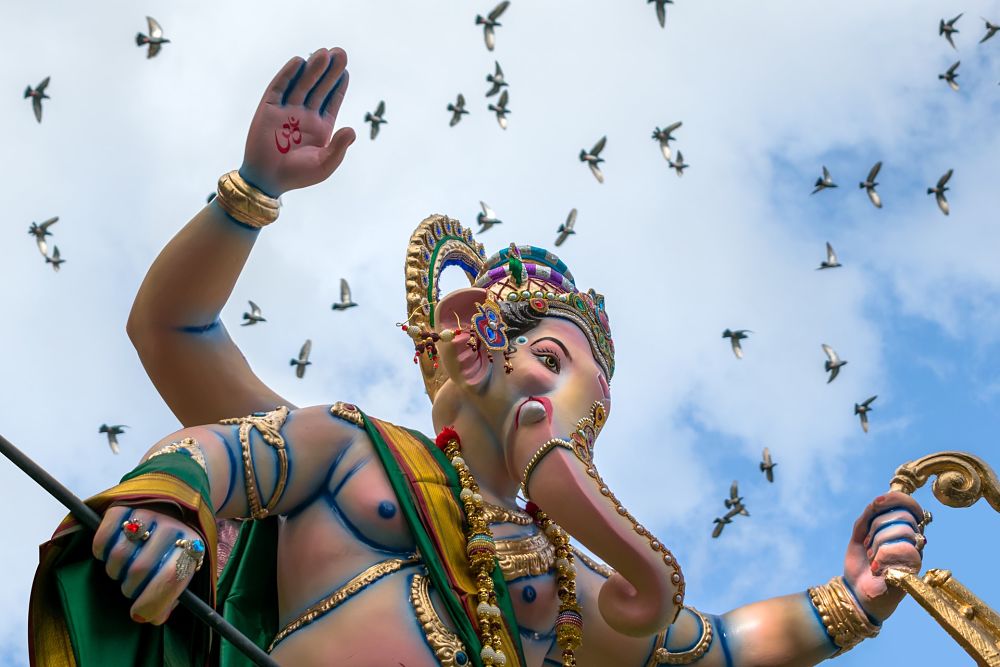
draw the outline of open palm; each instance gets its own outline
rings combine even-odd
[[[314,185],[328,178],[343,160],[347,149],[357,136],[352,128],[344,127],[334,133],[336,119],[348,87],[347,56],[341,48],[328,49],[322,48],[314,52],[307,61],[295,56],[278,72],[265,91],[251,123],[240,173],[242,177],[272,197],[276,197],[290,190]]]

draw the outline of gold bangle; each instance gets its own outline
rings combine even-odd
[[[658,634],[654,645],[657,645],[646,666],[653,667],[664,664],[673,665],[685,665],[693,663],[702,658],[709,649],[713,640],[713,630],[711,622],[704,614],[692,607],[684,607],[697,616],[701,624],[701,633],[695,645],[689,650],[677,652],[671,652],[666,648],[667,628]]]
[[[880,628],[871,623],[865,613],[853,599],[852,595],[847,589],[842,577],[833,577],[826,585],[808,589],[810,601],[817,610],[824,628],[839,650],[834,655],[839,655],[851,649],[865,639],[877,636]]]
[[[557,446],[562,447],[572,451],[572,445],[567,441],[557,438],[553,438],[545,443],[533,454],[525,468],[522,479],[521,487],[526,497],[530,497],[528,493],[528,486],[529,478],[535,467],[547,453]]]
[[[239,222],[257,228],[263,227],[273,222],[278,218],[280,203],[278,199],[272,198],[248,183],[242,178],[237,170],[232,170],[219,178],[217,190],[217,200],[225,212]]]

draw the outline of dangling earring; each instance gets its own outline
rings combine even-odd
[[[426,352],[428,358],[432,363],[432,367],[436,370],[439,366],[439,355],[436,344],[440,341],[449,342],[462,332],[460,322],[456,319],[459,325],[453,330],[446,329],[439,334],[431,330],[425,330],[421,326],[408,324],[409,320],[416,314],[415,310],[404,323],[395,323],[403,331],[413,339],[415,346],[415,353],[413,359],[414,364],[418,363],[420,355]]]

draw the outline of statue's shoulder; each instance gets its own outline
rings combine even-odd
[[[336,402],[328,409],[331,415],[349,423],[367,432],[366,421],[372,428],[371,433],[375,433],[377,439],[390,443],[394,443],[397,447],[416,446],[424,448],[432,441],[420,432],[376,418],[364,412],[355,404],[344,402]]]
[[[329,410],[330,414],[340,419],[348,422],[360,428],[364,428],[364,421],[365,417],[361,411],[356,405],[349,403],[340,401],[332,404]]]

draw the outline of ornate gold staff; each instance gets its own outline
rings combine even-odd
[[[952,576],[949,570],[929,569],[922,578],[900,569],[890,568],[885,573],[886,582],[910,594],[982,667],[1000,667],[1000,616]],[[928,455],[898,467],[890,483],[890,490],[911,494],[926,483],[932,475],[938,476],[932,486],[933,495],[946,506],[958,508],[968,507],[984,497],[991,506],[1000,513],[1000,483],[994,471],[980,458],[968,453],[948,451]]]

